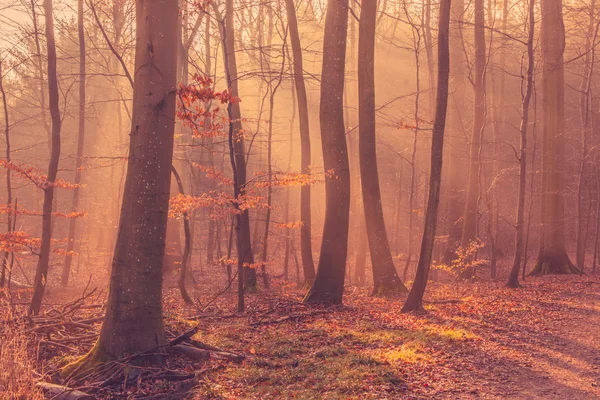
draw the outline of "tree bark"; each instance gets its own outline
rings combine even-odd
[[[189,216],[187,212],[183,212],[184,238],[184,249],[181,261],[181,265],[180,276],[178,282],[178,286],[183,299],[186,304],[193,304],[193,301],[189,295],[185,286],[188,267],[188,262],[190,257],[191,241],[191,231],[190,227]],[[174,177],[180,194],[185,195],[183,183],[181,178],[175,167],[171,165],[171,170]]]
[[[311,153],[307,97],[304,77],[302,57],[302,51],[298,29],[295,7],[293,0],[286,0],[286,8],[293,59],[293,71],[298,107],[299,126],[300,132],[301,162],[301,171],[306,174],[310,174]],[[311,286],[315,278],[315,270],[312,252],[311,223],[311,185],[305,185],[301,187],[300,212],[300,219],[302,223],[300,230],[300,249],[305,283],[307,287]]]
[[[86,53],[84,25],[84,11],[83,0],[78,0],[78,29],[80,66],[79,77],[79,103],[78,132],[77,151],[76,158],[74,184],[78,186],[81,182],[81,169],[84,146],[85,132],[86,104],[86,59]],[[68,283],[69,277],[73,257],[72,252],[74,248],[77,218],[72,218],[69,222],[69,227],[67,249],[67,253],[63,267],[61,284],[65,287]],[[74,188],[71,208],[74,213],[79,209],[79,186]]]
[[[461,242],[461,246],[466,247],[471,242],[477,239],[478,209],[480,165],[480,145],[484,127],[485,105],[485,72],[486,62],[484,5],[483,0],[475,0],[475,21],[474,26],[475,48],[475,53],[474,102],[474,120],[470,146],[469,161],[467,196],[463,222],[463,228]]]
[[[590,124],[593,117],[593,110],[590,106],[591,98],[591,86],[592,82],[595,57],[595,47],[592,48],[592,43],[595,43],[598,28],[596,28],[596,33],[594,33],[594,19],[595,0],[590,3],[588,31],[586,36],[586,40],[584,66],[580,88],[580,112],[582,128],[581,133],[581,160],[578,183],[577,222],[576,255],[576,265],[579,270],[583,270],[586,250],[587,227],[590,216],[585,214],[586,202],[591,203],[591,199],[586,199],[585,190],[587,178]]]
[[[375,38],[377,7],[377,0],[364,0],[362,3],[359,26],[358,61],[359,119],[359,152],[362,192],[365,220],[373,272],[373,295],[383,295],[408,291],[398,276],[394,264],[388,240],[381,201],[376,146],[375,75]]]
[[[157,353],[152,350],[166,343],[162,311],[162,264],[165,251],[165,241],[170,192],[171,170],[173,156],[177,58],[177,41],[176,28],[178,11],[177,2],[136,0],[136,43],[133,109],[128,164],[117,239],[113,260],[106,314],[97,343],[85,357],[67,366],[63,372],[67,374],[77,368],[81,370],[103,361],[141,352]]]
[[[246,156],[245,143],[242,128],[241,111],[239,102],[229,103],[228,109],[233,138],[232,139],[236,175],[234,193],[237,200],[245,196],[246,174]],[[257,287],[257,278],[256,269],[250,267],[254,262],[251,240],[249,214],[247,208],[239,216],[236,227],[238,250],[238,259],[243,265],[243,282],[245,291],[255,291]],[[222,43],[226,68],[227,82],[233,96],[239,96],[238,85],[237,66],[234,35],[235,31],[234,22],[234,9],[233,0],[226,0],[226,13],[223,26],[221,26]]]
[[[515,251],[513,263],[507,284],[511,288],[516,288],[520,286],[518,280],[521,263],[523,248],[524,216],[527,174],[527,134],[529,111],[529,105],[532,93],[533,86],[534,66],[534,47],[535,17],[535,0],[529,0],[529,27],[527,45],[528,63],[526,80],[525,85],[525,92],[523,96],[521,111],[522,118],[520,128],[519,174],[519,188],[517,206],[516,233],[515,242]]]
[[[563,195],[564,187],[565,148],[564,129],[564,73],[563,56],[565,44],[565,32],[562,11],[562,0],[547,0],[541,2],[541,40],[542,62],[542,114],[544,141],[543,152],[542,238],[536,266],[529,275],[548,274],[564,274],[576,273],[580,270],[572,264],[566,251],[564,232],[564,199]]]
[[[438,71],[436,108],[432,140],[431,163],[429,189],[424,231],[420,256],[415,279],[401,312],[415,311],[422,308],[422,301],[426,286],[431,263],[436,231],[439,201],[440,195],[444,137],[448,100],[450,67],[449,60],[450,56],[449,47],[449,30],[450,0],[441,0],[440,4],[438,38]]]
[[[11,157],[11,148],[10,135],[9,118],[7,98],[4,86],[2,66],[2,60],[0,60],[0,93],[2,98],[4,115],[5,131],[6,160],[10,163]],[[13,214],[11,213],[12,201],[12,195],[11,172],[9,168],[6,168],[6,177],[7,201],[6,203],[8,208],[7,217],[7,233],[12,232],[12,218]],[[9,262],[9,251],[4,251],[2,262],[2,270],[0,276],[0,287],[4,287],[5,283],[6,273]]]
[[[325,220],[318,268],[315,281],[304,301],[310,303],[341,304],[343,296],[347,254],[350,200],[350,175],[343,114],[344,75],[348,18],[348,0],[328,0],[325,22],[322,71],[320,113],[321,137],[324,167],[326,174],[325,180],[326,200]]]
[[[57,65],[56,46],[54,34],[53,5],[53,0],[44,0],[45,24],[48,65],[47,69],[49,96],[49,106],[52,123],[51,151],[46,184],[44,188],[44,195],[42,225],[42,233],[39,257],[34,280],[34,291],[28,313],[37,315],[40,310],[47,281],[47,277],[50,258],[52,229],[52,212],[54,196],[54,184],[57,176],[61,145],[60,139],[61,127],[61,117],[59,107],[59,96],[57,72]]]
[[[464,0],[452,0],[450,8],[450,61],[451,65],[450,98],[450,106],[449,126],[452,133],[447,138],[446,162],[445,187],[446,228],[448,236],[448,240],[443,260],[445,264],[450,264],[456,257],[455,250],[460,245],[462,230],[462,220],[464,209],[464,189],[467,185],[464,178],[464,171],[466,167],[462,161],[464,150],[463,143],[467,141],[465,129],[463,122],[465,111],[465,80],[464,71],[466,70],[463,46],[462,27],[465,8]]]

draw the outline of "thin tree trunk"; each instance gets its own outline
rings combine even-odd
[[[389,245],[381,201],[376,146],[375,73],[375,37],[377,10],[377,0],[363,0],[362,5],[359,26],[358,63],[359,125],[359,147],[360,167],[364,213],[369,246],[370,250],[374,284],[373,295],[383,295],[408,291],[397,275]]]
[[[0,93],[2,97],[3,103],[5,130],[6,161],[11,162],[11,150],[10,133],[9,118],[7,98],[3,82],[2,60],[0,60]],[[13,212],[11,211],[12,203],[12,194],[11,173],[9,168],[6,168],[7,209],[7,233],[12,233],[12,220]],[[4,251],[2,262],[2,270],[0,276],[0,287],[4,287],[7,267],[9,262],[9,251]]]
[[[184,249],[181,262],[181,267],[180,276],[178,282],[178,286],[183,299],[186,304],[193,304],[193,301],[188,293],[185,285],[187,273],[187,267],[190,255],[191,243],[191,237],[189,217],[188,212],[183,212],[184,236]],[[176,166],[171,166],[171,170],[176,182],[180,194],[185,195],[183,183],[181,178],[175,167]]]
[[[465,9],[464,0],[453,0],[451,4],[450,35],[450,47],[451,79],[449,128],[451,132],[448,136],[446,149],[446,168],[448,172],[445,176],[446,208],[446,228],[448,236],[448,240],[443,260],[445,264],[450,264],[456,257],[455,250],[460,246],[462,230],[462,220],[464,209],[464,197],[463,192],[467,184],[464,178],[465,166],[462,160],[463,155],[466,151],[462,145],[467,141],[467,136],[463,122],[464,114],[466,114],[466,108],[464,104],[466,96],[465,91],[465,75],[466,67],[464,58],[462,28]]]
[[[529,105],[532,93],[534,70],[534,43],[535,21],[535,0],[529,0],[529,27],[527,45],[528,62],[527,73],[521,111],[520,140],[519,167],[519,189],[517,207],[515,250],[513,264],[507,284],[511,288],[516,288],[520,286],[518,280],[519,272],[521,264],[523,243],[524,219],[526,189],[527,173],[527,134],[529,111]]]
[[[595,48],[591,44],[596,42],[598,28],[594,29],[594,19],[595,0],[590,3],[588,32],[586,38],[584,69],[580,89],[580,111],[582,128],[581,133],[581,162],[578,180],[577,225],[576,252],[576,265],[579,270],[583,270],[585,261],[587,229],[586,225],[589,220],[589,215],[586,217],[584,210],[586,201],[591,204],[591,199],[585,199],[585,191],[588,161],[590,124],[593,118],[592,114],[593,110],[590,106],[591,96],[591,88],[594,65]]]
[[[414,115],[415,123],[410,164],[411,166],[411,174],[409,192],[408,216],[409,220],[408,227],[408,245],[406,261],[403,272],[402,278],[405,282],[408,277],[408,273],[412,260],[414,244],[413,230],[414,224],[414,214],[416,191],[416,182],[417,176],[416,159],[418,144],[420,101],[420,55],[421,39],[419,30],[412,21],[409,11],[405,9],[406,16],[412,28],[413,42],[414,47],[413,51],[415,59],[416,79],[415,113]]]
[[[81,182],[81,168],[83,155],[85,134],[86,102],[85,95],[86,97],[86,53],[84,23],[84,11],[83,0],[78,0],[78,26],[80,69],[79,74],[79,104],[78,131],[77,152],[76,157],[74,184],[79,185]],[[76,228],[77,218],[72,218],[69,222],[69,227],[67,249],[67,253],[63,267],[61,284],[65,287],[68,283],[72,260],[72,254],[75,243]],[[72,206],[71,208],[74,213],[79,209],[79,187],[76,186],[73,191]]]
[[[310,174],[311,153],[307,95],[306,92],[302,59],[302,52],[294,3],[293,0],[286,0],[286,8],[290,38],[292,48],[294,81],[298,103],[298,111],[300,135],[301,159],[301,171],[306,174]],[[315,271],[312,253],[311,222],[311,185],[305,185],[301,187],[300,212],[300,219],[302,223],[300,230],[300,249],[305,283],[307,287],[311,286],[315,278]]]
[[[325,218],[319,264],[315,281],[304,301],[310,303],[341,304],[343,295],[347,255],[350,201],[350,173],[343,114],[343,103],[344,77],[348,15],[348,0],[329,0],[325,20],[322,73],[321,88],[320,115],[322,148],[324,168],[327,173],[325,178],[326,204]]]
[[[450,0],[441,0],[440,4],[438,38],[438,79],[436,107],[432,140],[431,161],[428,201],[425,220],[425,225],[420,256],[415,279],[403,308],[402,313],[422,309],[422,301],[426,286],[431,263],[436,231],[442,172],[444,135],[448,101],[450,64],[449,63],[449,30]]]
[[[245,143],[242,128],[241,112],[239,102],[235,102],[228,105],[230,124],[230,141],[233,146],[233,153],[235,166],[234,195],[236,199],[243,199],[246,192],[246,156]],[[249,212],[246,208],[238,216],[238,223],[236,227],[237,234],[238,254],[239,261],[243,269],[242,279],[245,291],[255,291],[257,287],[257,278],[256,269],[252,267],[254,263],[254,257],[252,249],[250,230]],[[234,22],[234,7],[233,0],[226,0],[226,13],[223,26],[221,28],[227,82],[233,96],[237,97],[239,93],[236,56],[234,36],[235,29]]]
[[[52,136],[50,125],[48,124],[46,110],[46,92],[44,79],[43,60],[42,58],[39,29],[37,15],[37,0],[31,0],[32,19],[34,31],[34,40],[36,51],[36,66],[39,82],[40,103],[42,122],[43,127],[47,134],[48,140],[48,149],[50,153],[52,150],[51,144],[52,140]]]
[[[51,151],[46,184],[44,188],[44,197],[42,223],[42,233],[39,257],[34,280],[34,291],[28,313],[37,315],[40,310],[47,281],[47,277],[50,258],[52,227],[52,214],[54,195],[54,184],[57,176],[61,145],[60,139],[61,127],[61,117],[59,107],[59,96],[57,72],[57,65],[56,46],[54,34],[53,5],[53,0],[44,0],[48,66],[49,105],[52,124],[52,130]]]
[[[467,247],[472,242],[477,240],[478,234],[478,201],[480,193],[480,182],[479,182],[481,166],[480,157],[480,150],[485,120],[485,81],[486,55],[485,32],[485,21],[484,4],[483,0],[475,0],[475,20],[474,27],[475,49],[475,58],[474,62],[475,66],[474,89],[474,120],[470,146],[468,175],[467,196],[465,206],[461,244],[463,248]],[[472,278],[474,270],[469,268],[461,274],[462,277],[468,279]]]
[[[269,287],[268,277],[266,271],[266,266],[268,255],[268,245],[272,200],[272,178],[273,174],[272,167],[272,147],[273,125],[274,110],[275,100],[275,96],[282,82],[285,65],[285,57],[283,59],[277,81],[274,87],[272,87],[272,82],[269,83],[270,88],[269,111],[268,136],[267,141],[267,158],[268,180],[269,184],[267,188],[267,206],[265,218],[265,228],[263,238],[263,262],[261,266],[261,270],[263,278],[263,283],[266,289]],[[285,40],[282,49],[282,55],[285,55]]]

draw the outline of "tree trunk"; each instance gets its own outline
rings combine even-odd
[[[240,199],[245,195],[246,175],[246,156],[245,143],[242,129],[241,110],[238,102],[228,104],[229,118],[233,136],[232,141],[233,147],[236,179],[234,191],[235,198]],[[238,222],[236,226],[239,262],[242,263],[243,272],[242,277],[245,291],[255,291],[257,287],[257,278],[256,269],[251,267],[254,262],[251,240],[249,215],[249,211],[245,208],[237,218]],[[222,41],[226,70],[227,82],[233,96],[239,96],[238,85],[237,66],[234,35],[235,31],[234,22],[234,9],[233,0],[227,0],[224,24],[221,28]]]
[[[566,251],[564,232],[564,200],[563,196],[564,186],[565,151],[564,126],[564,73],[563,56],[565,44],[565,33],[562,12],[562,0],[547,0],[541,3],[542,96],[542,115],[544,139],[543,158],[542,229],[542,237],[540,249],[536,265],[530,274],[565,274],[576,273],[580,270],[572,264]]]
[[[519,188],[517,206],[515,249],[513,264],[507,284],[509,288],[516,288],[520,286],[518,280],[521,263],[523,246],[525,196],[527,176],[527,132],[529,112],[529,105],[532,93],[534,70],[534,49],[535,15],[535,0],[529,0],[529,28],[527,44],[528,63],[526,80],[525,85],[525,92],[523,96],[521,112],[522,117],[520,128],[519,178]]]
[[[456,257],[455,250],[460,245],[462,230],[462,220],[464,208],[464,189],[467,185],[464,178],[465,165],[463,165],[462,158],[465,151],[463,145],[467,140],[463,119],[466,112],[464,104],[465,98],[465,78],[464,73],[466,69],[462,33],[462,26],[465,9],[464,0],[453,0],[451,4],[450,41],[450,59],[451,67],[450,98],[451,110],[449,118],[449,122],[451,133],[448,137],[448,144],[446,152],[446,182],[445,186],[446,200],[446,228],[448,236],[448,240],[443,260],[445,264],[450,264]]]
[[[183,299],[186,304],[193,304],[193,301],[188,293],[185,285],[190,254],[191,242],[191,234],[189,216],[187,212],[183,212],[184,238],[184,249],[181,261],[181,265],[180,276],[178,282],[178,286]],[[171,166],[171,170],[174,177],[180,194],[185,195],[183,183],[181,178],[175,166]]]
[[[415,311],[422,308],[422,301],[426,286],[431,263],[436,231],[441,182],[444,134],[448,101],[449,83],[449,72],[450,68],[449,61],[449,30],[450,0],[442,0],[440,4],[438,38],[438,79],[436,107],[432,140],[431,163],[428,201],[425,220],[425,224],[420,256],[415,279],[401,312]]]
[[[475,44],[475,53],[474,102],[474,113],[473,128],[470,146],[467,191],[467,195],[464,212],[461,245],[464,249],[472,242],[477,240],[478,234],[478,203],[480,192],[480,171],[481,167],[480,156],[480,151],[485,119],[485,80],[486,56],[484,0],[475,0],[474,4],[475,8],[474,36]],[[474,271],[471,267],[461,273],[461,278],[472,279]]]
[[[591,98],[591,88],[594,64],[595,48],[591,46],[595,41],[597,34],[594,33],[594,18],[595,0],[590,3],[588,31],[586,37],[584,68],[580,88],[580,108],[582,129],[581,132],[581,148],[582,152],[578,183],[577,222],[576,255],[576,267],[583,271],[586,251],[587,223],[591,215],[585,215],[585,202],[591,203],[591,199],[586,199],[585,191],[587,171],[589,146],[588,140],[590,129],[590,124],[593,117],[593,110],[590,106]]]
[[[165,241],[169,203],[174,137],[177,55],[177,41],[176,28],[178,11],[177,2],[136,0],[136,41],[133,109],[128,164],[117,239],[113,260],[106,314],[97,343],[84,358],[66,367],[63,373],[68,373],[76,368],[86,368],[103,361],[141,352],[149,352],[166,342],[162,311],[162,264],[165,251]]]
[[[2,97],[3,105],[5,128],[6,159],[9,163],[11,159],[11,148],[10,135],[9,118],[7,98],[5,89],[3,83],[2,61],[0,61],[0,93]],[[12,233],[12,217],[13,215],[11,211],[12,203],[12,194],[11,173],[9,168],[6,168],[7,208],[8,208],[7,217],[7,233]],[[0,288],[5,286],[6,273],[9,261],[9,251],[4,251],[2,262],[2,270],[0,276]]]
[[[374,286],[373,295],[383,295],[408,291],[397,275],[389,245],[381,201],[377,161],[376,144],[375,77],[375,34],[377,10],[377,0],[364,0],[362,4],[359,26],[358,61],[359,119],[359,151],[362,192],[365,220],[372,265]]]
[[[286,8],[290,38],[292,48],[294,81],[298,103],[298,111],[300,135],[301,157],[301,171],[306,174],[310,174],[311,153],[308,108],[306,90],[303,73],[302,52],[294,3],[293,0],[286,0]],[[301,187],[300,216],[302,223],[300,230],[300,249],[305,283],[307,287],[311,286],[315,278],[315,271],[312,253],[311,232],[311,185],[305,185]]]
[[[57,72],[57,65],[56,46],[54,34],[53,5],[53,0],[44,0],[48,65],[49,108],[52,122],[51,151],[47,177],[47,184],[44,188],[44,195],[42,225],[42,233],[39,257],[34,280],[34,291],[31,302],[29,313],[38,314],[40,310],[47,279],[51,248],[52,222],[52,214],[54,195],[54,184],[57,176],[61,145],[60,139],[61,127],[61,117],[59,107],[59,96]]]
[[[79,106],[78,129],[77,153],[76,158],[74,184],[79,185],[81,182],[81,169],[84,146],[85,131],[86,103],[85,95],[86,75],[86,53],[84,25],[84,13],[83,0],[78,0],[78,26],[80,69],[79,76]],[[72,218],[69,222],[69,227],[67,249],[67,253],[63,267],[61,284],[65,287],[68,283],[72,260],[72,254],[75,242],[76,228],[77,218]],[[79,209],[79,187],[75,187],[73,191],[72,206],[71,208],[74,213]]]
[[[343,116],[343,99],[347,28],[348,22],[348,0],[328,0],[325,22],[322,71],[320,111],[321,136],[324,167],[325,171],[326,207],[322,242],[317,274],[313,285],[305,298],[306,303],[342,304],[347,254],[350,199],[350,171]]]

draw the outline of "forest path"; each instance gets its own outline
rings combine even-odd
[[[370,297],[367,288],[349,288],[343,306],[323,310],[301,304],[300,292],[289,292],[287,300],[282,293],[247,298],[254,312],[243,319],[210,322],[201,339],[218,347],[243,350],[249,357],[244,363],[227,365],[206,377],[193,391],[193,400],[212,397],[255,399],[368,399],[435,400],[523,399],[577,400],[600,399],[600,275],[527,277],[521,289],[507,289],[503,280],[453,284],[431,283],[426,294],[425,313],[400,314],[403,299],[382,299]]]
[[[531,291],[542,307],[538,316],[544,319],[543,324],[539,325],[533,324],[529,329],[527,320],[516,324],[514,331],[500,339],[493,340],[498,356],[507,361],[496,365],[491,374],[484,378],[489,389],[482,388],[479,398],[543,399],[600,399],[600,280],[583,280],[571,277],[563,278],[568,286],[562,291],[550,291],[542,286],[526,287],[522,291]]]

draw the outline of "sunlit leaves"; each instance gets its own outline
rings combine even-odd
[[[49,182],[46,174],[45,174],[38,168],[24,164],[20,164],[4,159],[0,159],[0,166],[13,172],[18,176],[27,179],[41,189],[45,189],[51,187],[69,189],[73,189],[82,186],[80,185],[73,184],[59,178],[53,182]]]
[[[22,208],[16,208],[12,206],[4,205],[0,205],[0,214],[22,215],[33,216],[41,216],[44,214],[40,211],[27,210]],[[75,218],[80,218],[85,216],[88,214],[85,212],[74,212],[68,213],[56,212],[52,212],[52,216],[57,217],[70,219]]]

